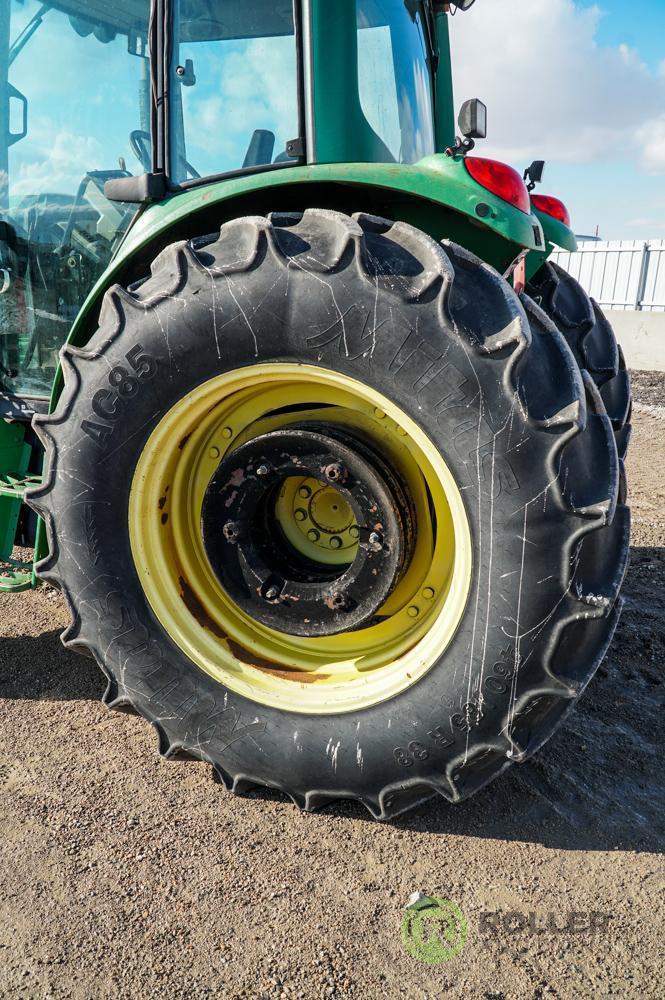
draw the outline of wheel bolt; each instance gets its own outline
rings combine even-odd
[[[308,486],[304,485],[299,488],[298,493],[301,498],[306,499],[311,496],[311,490]]]
[[[333,463],[324,468],[324,474],[329,481],[333,482],[341,482],[345,476],[345,469],[338,463]]]
[[[352,538],[357,539],[359,536],[359,531],[358,526],[354,525],[349,528],[349,534]]]
[[[225,538],[230,542],[234,541],[238,538],[239,532],[238,525],[231,521],[226,523],[223,527],[223,533]]]
[[[305,510],[301,508],[297,508],[295,512],[295,519],[300,522],[302,522],[306,520],[307,515]]]
[[[329,540],[329,544],[332,548],[337,549],[341,548],[342,544],[341,538],[337,536],[332,536]]]
[[[255,473],[259,476],[263,476],[267,475],[270,471],[270,466],[264,463],[258,466]]]
[[[309,529],[307,536],[310,541],[315,542],[319,540],[320,536],[319,532],[315,529]]]
[[[415,606],[410,606],[408,609],[408,613],[410,617],[414,618],[418,616],[419,614],[419,609],[418,607],[414,605]]]
[[[376,532],[371,532],[368,538],[368,546],[374,551],[379,551],[383,546],[383,540],[380,534]]]
[[[279,589],[275,586],[270,586],[265,592],[265,600],[272,600],[276,599],[279,595]]]
[[[430,587],[426,587],[422,593],[423,597],[428,600],[432,600],[435,595],[434,589]]]

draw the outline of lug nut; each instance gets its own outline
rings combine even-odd
[[[309,529],[307,536],[310,541],[315,542],[319,540],[320,536],[319,532],[315,529]]]
[[[298,493],[301,498],[306,499],[311,496],[311,490],[308,486],[304,485],[299,488]]]
[[[276,599],[279,595],[279,590],[275,585],[268,587],[264,594],[265,599],[270,601]]]
[[[238,525],[233,522],[227,522],[223,527],[223,534],[226,539],[231,542],[236,540],[239,536],[239,532]]]
[[[263,476],[267,475],[270,471],[270,465],[263,463],[257,467],[256,472],[257,476]]]
[[[295,517],[296,521],[302,522],[306,520],[307,515],[305,510],[301,508],[295,509]]]
[[[324,468],[324,474],[329,481],[334,482],[341,482],[345,477],[345,469],[338,463],[333,463]]]
[[[383,540],[381,535],[376,532],[371,532],[368,538],[368,547],[373,551],[378,551],[382,549],[383,545]]]
[[[355,525],[354,525],[349,528],[349,534],[352,538],[357,539],[359,536],[359,528]]]
[[[342,544],[341,538],[337,536],[332,536],[329,540],[329,544],[332,548],[337,549],[341,548]]]

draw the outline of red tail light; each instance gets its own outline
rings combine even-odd
[[[531,214],[531,209],[529,195],[522,176],[511,167],[501,162],[479,157],[466,157],[465,162],[468,172],[481,186],[515,207],[527,214]]]
[[[558,220],[566,226],[570,227],[571,221],[569,212],[564,203],[555,197],[542,195],[531,195],[532,206],[540,212]]]

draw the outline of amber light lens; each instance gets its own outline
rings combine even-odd
[[[564,203],[555,197],[543,195],[532,195],[531,200],[533,207],[539,211],[559,221],[569,228],[571,221],[569,212]]]
[[[465,157],[465,163],[469,174],[484,188],[525,213],[531,215],[531,209],[528,191],[521,175],[511,167],[499,161],[477,157]]]

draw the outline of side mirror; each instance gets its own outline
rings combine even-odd
[[[545,165],[545,161],[539,160],[534,160],[524,173],[524,180],[529,183],[527,185],[529,191],[533,190],[537,184],[541,182],[543,177]]]
[[[486,138],[487,134],[487,109],[483,102],[478,99],[472,99],[467,101],[463,104],[459,115],[458,123],[460,130],[462,136],[468,139],[477,139]]]

